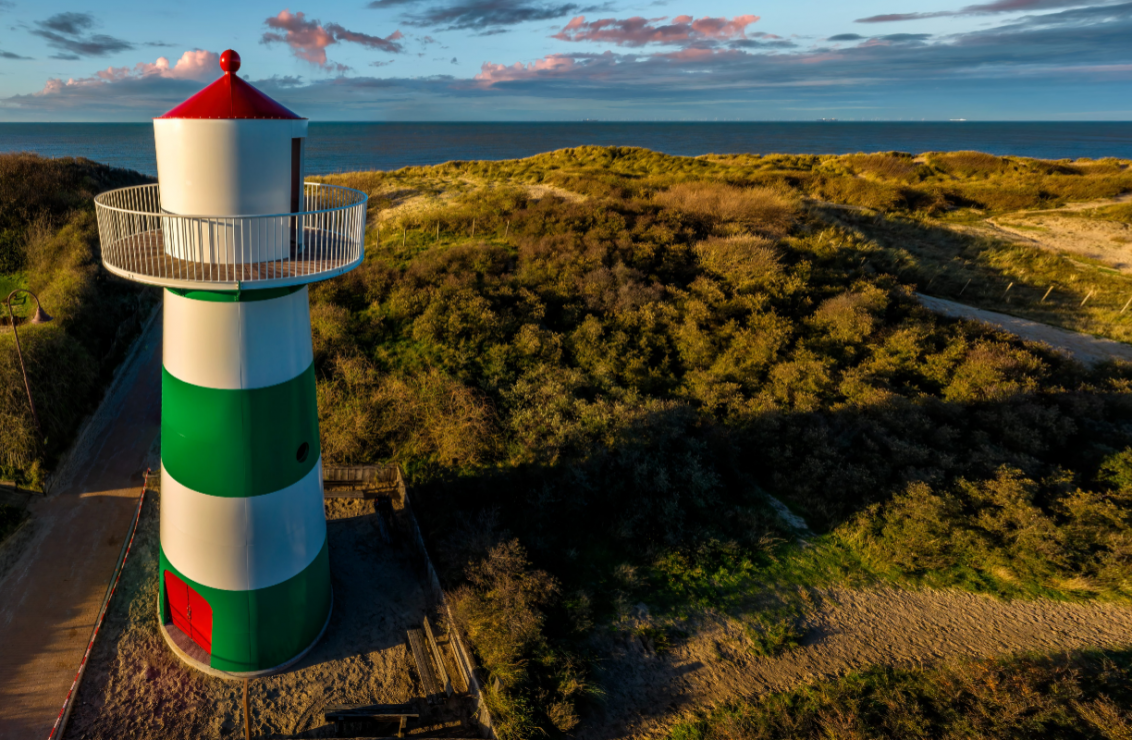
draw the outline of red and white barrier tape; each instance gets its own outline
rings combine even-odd
[[[148,482],[148,477],[151,471],[147,468],[145,474],[141,493],[131,528],[130,534],[121,554],[109,587],[81,662],[63,705],[47,739],[53,740],[57,732],[61,733],[67,719],[75,693],[84,672],[89,657],[107,611],[111,599],[115,591],[133,542],[143,503]]]

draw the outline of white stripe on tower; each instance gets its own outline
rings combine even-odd
[[[178,379],[196,386],[219,389],[249,389],[275,385],[292,379],[307,369],[313,362],[308,291],[305,285],[300,290],[274,299],[236,302],[213,302],[186,298],[170,291],[165,291],[164,324],[165,336],[174,340],[164,343],[163,364],[168,372]]]
[[[326,539],[326,528],[321,489],[321,460],[307,476],[293,485],[276,492],[260,496],[232,498],[206,495],[186,488],[162,470],[162,502],[159,540],[167,558],[189,579],[210,587],[233,591],[246,591],[268,587],[289,579],[310,565],[320,551]]]

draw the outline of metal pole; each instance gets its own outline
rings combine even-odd
[[[22,354],[22,349],[14,316],[11,305],[11,300],[17,293],[22,292],[32,296],[36,300],[37,308],[37,312],[41,309],[38,297],[30,291],[22,289],[16,289],[9,294],[6,300],[8,310],[14,333],[18,356],[31,412],[38,436],[42,437],[42,432],[30,390],[30,386],[26,372],[26,368]]]

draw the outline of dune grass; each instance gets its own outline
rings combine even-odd
[[[999,660],[968,660],[928,669],[875,667],[840,678],[817,681],[793,690],[711,710],[677,723],[667,735],[672,740],[804,740],[835,737],[904,740],[908,738],[982,738],[997,740],[1046,737],[1115,740],[1132,736],[1132,656],[1124,649],[1049,656],[1035,655]]]
[[[412,475],[424,529],[444,579],[461,593],[460,622],[494,679],[491,701],[507,737],[567,732],[581,720],[593,689],[581,657],[593,630],[637,630],[655,646],[679,637],[666,627],[705,608],[742,618],[760,655],[792,649],[808,589],[824,585],[888,584],[960,588],[1009,597],[1126,600],[1130,595],[1128,483],[1107,473],[1130,453],[1129,368],[1119,365],[1090,370],[998,332],[935,317],[909,295],[922,281],[989,301],[993,286],[1015,280],[1007,299],[1029,296],[1055,278],[1069,286],[1042,304],[1052,311],[1083,294],[1064,260],[957,233],[948,225],[998,208],[1039,207],[1120,192],[1132,183],[1125,162],[1055,163],[968,153],[923,155],[670,157],[636,149],[583,147],[510,162],[467,162],[324,178],[369,191],[377,204],[362,267],[311,291],[324,451],[343,462],[400,461]],[[759,490],[783,500],[816,530],[804,546],[779,521]],[[1105,322],[1109,303],[1093,296],[1080,316]],[[1103,273],[1102,291],[1122,291],[1124,277]],[[515,627],[501,631],[492,618],[500,613]],[[654,616],[641,625],[640,603]]]

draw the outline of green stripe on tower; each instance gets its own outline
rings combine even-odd
[[[170,292],[189,299],[211,302],[248,302],[274,299],[292,294],[307,286],[301,284],[296,286],[240,291],[220,291],[165,288]]]
[[[314,368],[313,364],[293,380],[269,387],[239,390],[204,388],[177,379],[163,368],[162,399],[161,457],[166,470],[181,484],[195,491],[215,496],[240,497],[263,495],[285,488],[302,479],[317,463],[320,448]]]
[[[237,673],[260,671],[281,666],[310,647],[325,625],[331,605],[328,544],[324,544],[314,561],[297,575],[281,583],[266,588],[248,591],[227,591],[202,585],[184,576],[166,557],[164,550],[160,550],[159,583],[164,584],[166,570],[172,571],[206,600],[212,609],[213,619],[211,667],[223,671]],[[163,620],[168,621],[164,586],[161,586],[159,607]]]

